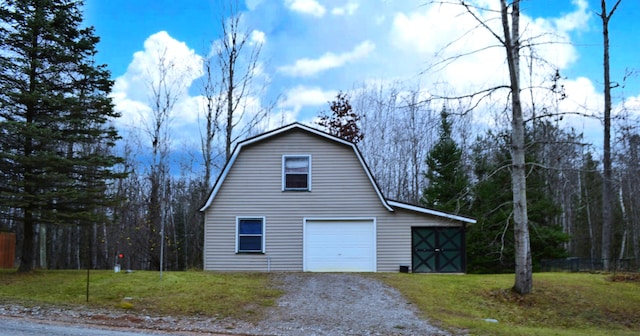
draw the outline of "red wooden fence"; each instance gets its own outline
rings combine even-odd
[[[16,238],[14,233],[10,233],[0,232],[0,268],[14,268],[15,250]]]

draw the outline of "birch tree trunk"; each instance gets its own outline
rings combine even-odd
[[[520,11],[519,0],[514,1],[511,5],[511,13],[509,14],[508,7],[506,0],[501,0],[501,15],[505,49],[507,54],[511,94],[512,123],[511,142],[511,154],[512,160],[511,173],[513,200],[513,209],[515,253],[515,282],[513,288],[518,294],[529,294],[532,289],[532,264],[528,226],[525,161],[525,128],[520,95],[520,77],[519,70],[520,45],[519,22]],[[511,27],[509,23],[509,15],[511,18]]]
[[[47,229],[46,224],[40,224],[39,227],[39,265],[41,269],[47,269]]]

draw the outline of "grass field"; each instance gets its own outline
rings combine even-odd
[[[640,281],[611,281],[611,275],[567,273],[534,273],[534,293],[523,297],[513,294],[509,289],[513,283],[513,275],[432,275],[379,273],[365,275],[379,279],[396,288],[433,323],[452,331],[461,330],[468,335],[638,335],[640,331]],[[37,271],[30,274],[19,274],[11,270],[0,270],[0,304],[12,302],[27,305],[86,306],[149,314],[196,315],[238,318],[248,320],[260,319],[268,307],[272,306],[281,292],[276,290],[269,274],[255,273],[165,272],[161,281],[157,272],[114,273],[110,271],[91,271],[89,303],[86,303],[86,271]]]
[[[387,283],[397,288],[429,318],[438,322],[442,327],[467,330],[470,334],[487,335],[640,335],[640,281],[611,281],[612,277],[608,275],[577,273],[535,273],[533,293],[523,297],[515,294],[510,290],[514,280],[514,275],[443,275],[387,274],[375,275]]]
[[[90,271],[89,302],[86,302],[86,271],[63,270],[59,271],[38,271],[28,274],[19,274],[14,271],[0,270],[0,302],[17,302],[27,305],[45,304],[58,305],[86,305],[92,307],[125,310],[154,314],[195,315],[242,318],[249,319],[260,318],[264,307],[272,306],[281,293],[270,285],[268,274],[260,273],[213,273],[192,271],[186,272],[164,272],[161,281],[158,272],[141,271],[130,273],[115,273],[111,271]]]

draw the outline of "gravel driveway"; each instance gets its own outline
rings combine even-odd
[[[245,330],[250,333],[294,336],[299,335],[448,335],[447,333],[431,325],[425,320],[418,318],[414,309],[396,290],[374,279],[354,274],[342,274],[302,273],[288,274],[277,274],[279,285],[286,293],[277,301],[277,306],[267,313],[267,318],[258,324],[254,330]]]
[[[329,273],[272,273],[272,279],[286,293],[278,299],[275,306],[269,309],[264,320],[254,323],[209,317],[190,317],[152,316],[136,315],[103,310],[78,310],[50,307],[23,307],[19,305],[0,306],[0,317],[6,316],[72,324],[84,323],[111,328],[115,327],[138,330],[142,329],[175,332],[179,335],[196,335],[218,333],[222,334],[249,335],[323,336],[336,335],[447,335],[450,334],[431,325],[426,321],[417,317],[414,307],[401,296],[398,291],[372,278],[355,274]]]

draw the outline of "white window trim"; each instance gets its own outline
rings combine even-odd
[[[235,241],[236,239],[235,248],[235,252],[238,253],[266,253],[266,216],[236,216],[236,222]],[[262,221],[262,242],[261,251],[241,251],[239,248],[240,241],[239,230],[239,224],[241,220],[255,220],[258,219]]]
[[[312,159],[311,155],[307,154],[297,154],[299,155],[292,154],[282,155],[282,165],[281,169],[282,169],[281,173],[282,177],[282,191],[312,191]],[[307,188],[303,189],[290,188],[286,188],[286,184],[285,163],[287,158],[307,158],[309,164],[307,178]]]

